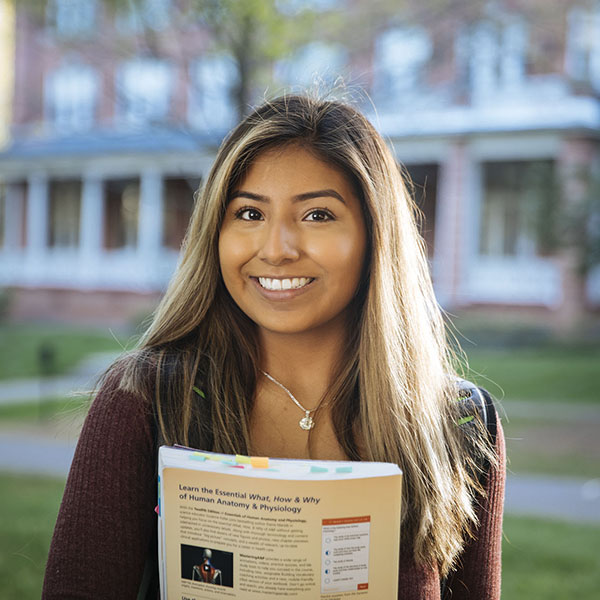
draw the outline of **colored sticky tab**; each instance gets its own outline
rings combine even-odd
[[[269,466],[269,461],[268,457],[250,457],[250,463],[252,467],[257,468],[267,469]]]
[[[160,512],[159,505],[157,505],[154,510],[156,514],[160,516]]]
[[[202,462],[207,461],[206,456],[202,455],[198,453],[194,453],[189,456],[190,460],[194,460]]]
[[[247,456],[241,455],[236,455],[235,457],[235,461],[239,464],[251,464],[251,458]]]
[[[311,466],[310,471],[310,473],[326,473],[328,472],[328,468],[316,466]]]
[[[221,461],[223,465],[232,466],[237,466],[237,463],[233,460],[229,459],[225,459]]]
[[[345,466],[341,467],[336,467],[336,473],[351,473],[352,471],[352,466]]]
[[[206,456],[208,460],[221,462],[220,461],[228,460],[228,457],[223,456],[219,455],[204,455]]]
[[[474,420],[474,416],[470,415],[472,416],[467,416],[462,418],[457,421],[458,425],[462,425],[466,423],[470,422]]]

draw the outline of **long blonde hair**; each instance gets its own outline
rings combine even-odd
[[[473,498],[480,490],[473,472],[474,462],[463,433],[457,428],[458,410],[443,320],[433,292],[424,246],[415,223],[415,208],[395,159],[383,139],[363,115],[344,103],[289,95],[265,103],[246,118],[223,143],[197,201],[184,244],[182,260],[137,350],[126,360],[120,387],[153,397],[160,440],[231,453],[251,452],[249,426],[260,360],[255,326],[229,297],[219,273],[218,235],[230,192],[263,150],[290,143],[301,144],[326,162],[340,168],[355,185],[361,200],[369,241],[365,272],[357,293],[344,356],[327,398],[339,443],[351,459],[397,462],[404,472],[403,533],[418,563],[437,567],[447,575],[476,521]],[[492,457],[483,435],[475,444],[482,454]]]

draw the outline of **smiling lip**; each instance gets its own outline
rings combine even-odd
[[[262,296],[272,300],[288,300],[304,293],[311,288],[315,278],[313,277],[277,277],[277,278],[257,276],[251,276],[250,278]]]
[[[315,279],[310,277],[283,277],[279,278],[263,277],[260,276],[255,278],[263,289],[270,291],[279,291],[298,290],[303,288],[310,284]]]

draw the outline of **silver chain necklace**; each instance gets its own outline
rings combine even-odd
[[[317,409],[308,410],[304,407],[299,402],[290,391],[288,388],[287,388],[268,373],[261,370],[262,373],[271,381],[284,390],[297,407],[301,409],[306,415],[299,421],[299,426],[304,430],[309,430],[313,428],[315,424],[313,419],[309,414]]]

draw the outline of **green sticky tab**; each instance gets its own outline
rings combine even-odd
[[[328,472],[328,468],[316,466],[311,466],[310,471],[310,473],[326,473]]]
[[[336,467],[336,473],[351,473],[352,471],[352,466],[345,466],[341,467]]]
[[[235,460],[232,460],[229,459],[225,460],[221,460],[222,464],[230,466],[237,466],[237,464]]]
[[[462,418],[458,420],[457,424],[460,425],[470,422],[474,420],[474,416],[471,415],[471,416],[462,417]]]
[[[204,399],[206,399],[205,393],[196,386],[193,386],[193,391]]]

